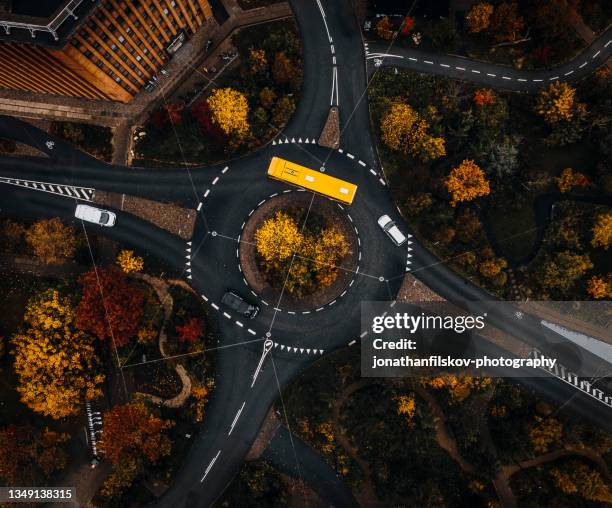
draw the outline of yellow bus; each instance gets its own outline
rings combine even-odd
[[[277,157],[273,157],[268,168],[268,176],[275,179],[295,185],[349,205],[352,203],[357,190],[357,186],[353,184],[291,162]]]

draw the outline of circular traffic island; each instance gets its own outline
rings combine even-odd
[[[334,301],[345,293],[357,271],[359,258],[357,232],[342,208],[331,200],[305,192],[293,191],[269,198],[252,212],[242,231],[239,253],[239,261],[246,281],[255,295],[265,304],[283,311],[306,312],[318,309]]]

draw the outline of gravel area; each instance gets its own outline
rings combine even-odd
[[[333,106],[330,110],[324,127],[318,142],[318,145],[334,149],[338,148],[340,144],[339,110],[338,107]]]
[[[195,210],[183,208],[175,205],[158,202],[123,194],[110,193],[102,191],[96,191],[94,201],[97,204],[109,206],[134,215],[154,224],[161,228],[186,240],[192,238],[197,213]]]

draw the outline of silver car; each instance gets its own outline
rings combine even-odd
[[[233,292],[231,291],[227,291],[222,298],[221,302],[236,312],[247,318],[252,319],[257,315],[259,311],[259,307],[253,305],[248,303],[242,298]]]
[[[87,205],[79,204],[75,210],[75,217],[79,219],[106,227],[111,227],[115,225],[116,221],[116,214],[112,212]]]
[[[394,243],[398,246],[400,246],[405,243],[407,239],[405,235],[401,232],[392,219],[387,215],[382,215],[378,220],[378,224]]]

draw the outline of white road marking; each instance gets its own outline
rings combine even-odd
[[[513,78],[506,76],[502,76],[502,79],[506,80],[510,80]]]
[[[227,166],[222,170],[222,174],[224,174],[228,171],[229,167]]]
[[[215,310],[219,310],[219,306],[215,303],[212,303],[211,305]]]
[[[496,77],[496,74],[488,73],[487,72],[487,76],[492,77]]]
[[[209,301],[208,297],[203,294],[200,296],[207,302]]]
[[[601,50],[598,50],[592,57],[593,59],[597,57],[601,52]]]
[[[212,181],[212,185],[217,185],[215,184],[219,181],[219,177],[218,176]]]
[[[428,64],[433,65],[434,62],[433,61],[425,60],[424,59],[424,63]]]
[[[353,340],[347,344],[350,346],[351,346],[355,344],[356,342],[356,340]]]
[[[574,70],[571,70],[564,74],[566,76],[568,76],[574,73]]]
[[[518,78],[518,81],[521,82],[525,82],[528,80],[523,78]]]
[[[244,327],[243,323],[239,321],[236,320],[235,322],[237,326],[238,325],[240,327]]]
[[[540,79],[534,79],[531,81],[536,82],[541,82],[544,80]]]
[[[417,62],[418,60],[417,58],[409,57],[409,60]]]
[[[442,67],[446,68],[450,68],[450,65],[442,63],[438,64]]]
[[[230,427],[230,429],[228,433],[228,436],[231,435],[235,425],[236,425],[237,421],[241,414],[245,406],[246,402],[245,400],[242,405],[239,410],[238,410]]]
[[[360,165],[365,167],[366,165],[366,163],[360,160],[358,162]]]
[[[198,204],[197,211],[200,211],[202,207],[203,203],[201,202]]]
[[[470,71],[473,73],[480,74],[481,72],[481,71],[473,69]]]
[[[609,40],[609,42],[608,40],[604,46],[606,49],[612,42],[612,40]]]
[[[249,328],[247,331],[249,331],[247,332],[253,335],[256,335],[256,332],[253,330]]]
[[[365,337],[368,333],[368,331],[364,331],[360,336],[360,338],[361,338]]]
[[[582,63],[579,67],[579,69],[581,69],[587,65],[589,63],[585,61],[585,62]]]
[[[371,173],[375,176],[378,174],[372,169],[370,169],[370,173]]]
[[[463,67],[455,66],[455,69],[462,71],[463,71],[467,70]]]
[[[379,182],[384,186],[386,185],[385,181],[381,178],[379,178]]]
[[[549,81],[558,80],[559,78],[559,76],[556,76],[549,78]]]
[[[355,156],[352,154],[347,152],[346,154],[348,158],[349,157],[351,159],[355,159]]]
[[[207,189],[205,193],[204,194],[204,198],[206,198],[209,194],[210,193],[210,189]]]
[[[201,480],[201,484],[202,483],[212,468],[214,464],[219,456],[221,452],[221,450],[220,449],[211,461],[206,469],[204,474]]]

